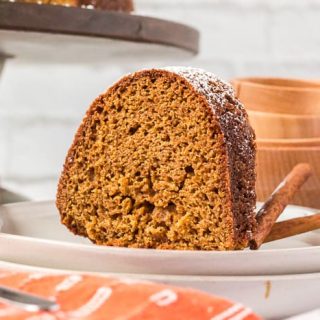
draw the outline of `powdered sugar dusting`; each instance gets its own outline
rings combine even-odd
[[[246,116],[243,105],[236,100],[234,91],[231,85],[217,77],[215,74],[208,72],[198,68],[184,67],[178,67],[174,66],[165,68],[165,70],[175,73],[185,78],[199,93],[203,94],[210,104],[214,113],[220,118],[222,118],[223,114],[222,110],[217,109],[223,109],[229,102],[230,104],[230,99],[234,100],[236,109],[242,112],[236,113],[232,112],[232,116],[233,118],[238,117],[239,121],[243,121]],[[231,114],[228,110],[226,113]]]
[[[207,94],[208,95],[214,95],[211,90],[214,88],[218,89],[217,93],[215,98],[220,100],[224,94],[228,94],[234,97],[234,91],[231,85],[218,77],[214,74],[206,71],[202,69],[198,68],[186,67],[172,66],[164,68],[164,69],[172,72],[181,75],[191,82],[194,87],[198,92]],[[223,91],[220,90],[223,89]]]
[[[236,98],[232,86],[226,82],[222,80],[212,73],[203,70],[198,68],[182,67],[167,67],[166,70],[177,74],[183,77],[201,94],[205,96],[211,107],[214,113],[222,124],[221,129],[227,139],[225,139],[226,142],[230,147],[232,142],[229,138],[236,138],[238,141],[239,151],[244,154],[246,154],[251,151],[252,146],[250,142],[252,141],[253,137],[251,130],[247,130],[244,135],[243,124],[248,123],[247,115],[243,106]]]
[[[169,67],[164,69],[176,74],[188,81],[196,91],[204,96],[220,124],[221,130],[224,136],[225,143],[227,147],[232,184],[232,197],[239,197],[233,199],[234,212],[238,221],[238,225],[243,229],[234,231],[242,233],[244,237],[247,237],[247,231],[250,231],[255,223],[254,212],[256,199],[254,190],[255,186],[255,145],[254,141],[255,137],[254,133],[250,126],[247,114],[244,107],[236,97],[232,86],[211,73],[198,68],[182,67]],[[241,181],[238,180],[241,176]]]

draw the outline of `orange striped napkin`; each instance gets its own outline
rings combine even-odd
[[[15,306],[0,301],[0,319],[21,320],[70,320],[75,319],[98,320],[139,320],[144,319],[193,320],[197,319],[218,320],[257,320],[262,318],[257,316],[249,309],[239,304],[235,304],[227,300],[194,290],[180,288],[125,278],[116,278],[75,274],[55,275],[17,272],[0,270],[0,284],[54,300],[60,305],[60,310],[53,312],[27,312]]]

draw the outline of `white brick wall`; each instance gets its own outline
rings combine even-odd
[[[57,173],[57,169],[62,168],[67,148],[71,145],[73,136],[78,124],[72,121],[59,119],[59,120],[52,119],[52,120],[37,118],[36,119],[25,121],[15,120],[12,126],[20,129],[12,134],[11,140],[10,161],[7,166],[6,176],[10,179],[30,180],[34,179],[49,178],[56,177]]]
[[[10,139],[9,134],[9,127],[7,122],[5,118],[1,116],[1,112],[0,115],[0,172],[2,173],[6,172],[8,165],[8,153],[10,152],[8,147]]]
[[[137,13],[152,15],[188,23],[201,30],[201,53],[196,57],[183,61],[178,56],[170,59],[159,56],[151,60],[142,55],[129,55],[127,60],[113,56],[106,57],[106,64],[96,63],[89,65],[62,65],[12,60],[7,63],[0,81],[0,175],[2,183],[35,199],[46,199],[54,197],[57,180],[66,151],[72,140],[74,132],[90,102],[109,85],[125,73],[146,67],[182,64],[202,67],[228,79],[236,76],[259,75],[320,78],[320,0],[136,0]]]

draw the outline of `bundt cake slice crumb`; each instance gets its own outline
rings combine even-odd
[[[172,68],[161,70],[148,70],[137,72],[122,79],[93,102],[77,133],[66,159],[58,187],[57,204],[63,223],[76,234],[86,236],[95,243],[106,245],[145,248],[173,249],[224,250],[240,249],[247,246],[248,236],[255,226],[254,212],[255,200],[255,151],[254,136],[244,108],[235,98],[231,87],[210,74],[198,69],[184,68]]]

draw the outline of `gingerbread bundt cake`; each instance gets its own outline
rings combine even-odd
[[[63,224],[76,234],[85,236],[97,244],[131,247],[169,249],[229,250],[245,248],[256,223],[254,214],[255,200],[255,149],[254,134],[243,106],[235,97],[230,85],[220,80],[212,74],[199,69],[187,68],[166,68],[140,71],[123,78],[95,100],[87,112],[68,153],[58,187],[57,204]]]

